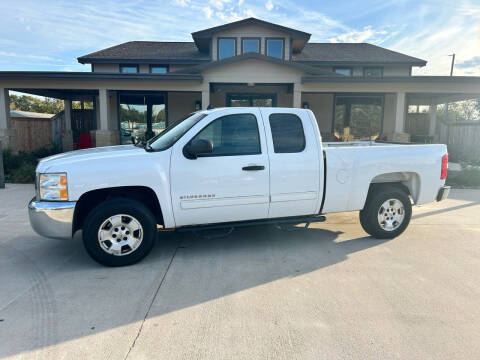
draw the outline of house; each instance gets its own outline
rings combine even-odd
[[[91,72],[40,72],[18,71],[0,72],[0,136],[7,145],[14,142],[16,134],[6,120],[9,90],[57,98],[65,100],[63,140],[64,150],[71,149],[78,135],[78,121],[72,121],[72,101],[94,101],[93,119],[81,131],[89,131],[96,146],[101,146],[131,142],[133,138],[149,137],[181,119],[188,113],[209,107],[243,106],[309,107],[315,114],[323,137],[328,140],[345,141],[382,138],[397,141],[408,141],[412,132],[419,131],[435,137],[437,130],[436,105],[465,99],[478,98],[480,93],[480,77],[412,76],[412,68],[425,66],[427,61],[370,44],[362,43],[311,43],[309,33],[253,18],[249,18],[191,33],[193,42],[131,41],[79,57],[79,63],[91,65]],[[413,105],[429,105],[428,118],[408,115],[407,109]],[[422,126],[415,126],[415,118],[422,118]]]

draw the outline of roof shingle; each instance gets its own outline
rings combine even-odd
[[[407,64],[424,66],[427,61],[413,57],[371,44],[367,43],[307,43],[301,53],[293,54],[293,61],[336,63],[378,63]]]

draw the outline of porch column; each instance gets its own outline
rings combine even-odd
[[[202,104],[202,110],[206,110],[210,104],[210,88],[209,84],[207,84],[207,88],[202,90],[202,100],[201,98]]]
[[[294,83],[293,86],[293,107],[296,108],[301,108],[301,84],[298,83]]]
[[[2,143],[2,148],[4,149],[8,148],[13,151],[17,151],[17,134],[16,129],[11,128],[10,114],[9,93],[8,89],[4,88],[0,88],[0,140]]]
[[[404,129],[405,117],[405,94],[404,92],[400,92],[396,94],[396,101],[395,120],[395,124],[394,131],[397,133],[403,133]]]
[[[62,147],[63,151],[69,151],[73,150],[73,144],[72,121],[72,100],[68,99],[64,101],[64,129],[62,135]]]
[[[109,124],[110,102],[110,95],[114,96],[105,88],[101,88],[99,91],[98,101],[96,105],[98,117],[97,118],[97,130],[92,131],[92,139],[96,147],[116,145],[120,143],[120,134],[118,130],[112,128]]]
[[[437,113],[437,105],[433,103],[431,104],[430,105],[430,118],[429,131],[429,135],[435,137],[436,133],[436,129]]]
[[[395,113],[394,132],[388,136],[388,140],[392,141],[405,142],[409,142],[409,134],[404,133],[405,121],[406,97],[405,91],[396,93]]]

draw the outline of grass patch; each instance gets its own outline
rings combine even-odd
[[[471,169],[465,169],[460,172],[452,177],[447,177],[446,184],[453,187],[462,188],[480,188],[480,169],[476,168]]]
[[[8,149],[3,150],[3,160],[5,176],[5,182],[14,183],[33,183],[35,180],[35,170],[39,160],[42,158],[59,153],[62,150],[57,146],[53,146],[49,148],[42,148],[30,153],[21,152],[15,153]]]

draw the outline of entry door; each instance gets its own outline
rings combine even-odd
[[[171,164],[171,195],[175,221],[177,226],[226,222],[267,218],[269,206],[269,166],[265,133],[260,113],[257,109],[237,110],[233,113],[231,109],[209,115],[197,124],[173,146]],[[213,144],[213,153],[196,159],[188,159],[184,154],[184,147],[193,139],[210,139]]]
[[[227,94],[227,107],[276,107],[276,94],[258,94],[251,93],[247,94]]]

